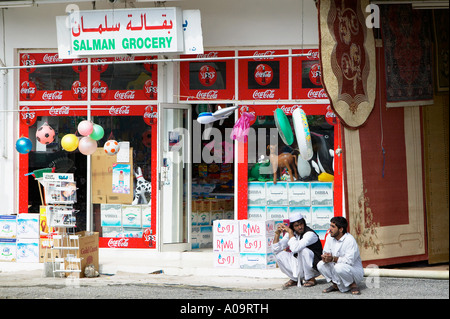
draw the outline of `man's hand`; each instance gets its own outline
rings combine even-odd
[[[330,252],[323,252],[323,254],[321,256],[322,260],[324,263],[328,263],[333,261],[333,257]]]

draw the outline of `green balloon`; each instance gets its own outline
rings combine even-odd
[[[103,138],[104,134],[104,130],[100,125],[96,124],[94,124],[93,127],[93,132],[89,135],[93,140],[97,141]]]

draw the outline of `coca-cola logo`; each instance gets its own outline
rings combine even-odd
[[[157,87],[155,81],[154,81],[150,79],[144,83],[144,92],[145,96],[149,99],[156,99],[157,93]]]
[[[272,59],[274,58],[272,57],[275,53],[276,52],[272,50],[268,50],[263,52],[255,51],[253,55],[255,61],[263,60]]]
[[[52,92],[45,91],[42,96],[42,100],[48,101],[53,100],[62,100],[63,94],[63,92],[61,91],[50,91]]]
[[[156,70],[157,69],[157,65],[156,63],[152,63],[146,62],[145,64],[144,62],[144,67],[148,72],[152,72]],[[146,60],[152,60],[157,59],[157,56],[148,56],[150,57],[145,57]]]
[[[75,81],[72,85],[72,94],[75,99],[80,100],[85,99],[87,94],[87,86],[85,85],[80,81]]]
[[[105,71],[108,67],[108,65],[106,64],[96,64],[92,66],[92,68],[93,70],[98,72],[101,73]],[[97,63],[105,62],[108,60],[105,58],[96,58],[92,60],[92,62]]]
[[[254,116],[252,120],[250,122],[250,126],[254,124],[256,121],[257,117],[256,112],[254,108],[250,106],[241,106],[239,110],[239,114],[241,117],[243,113],[246,112],[252,114]]]
[[[199,80],[202,85],[207,87],[211,86],[216,82],[217,76],[217,72],[214,67],[213,67],[209,65],[204,65],[200,68],[199,75]]]
[[[144,121],[147,125],[150,125],[155,124],[157,117],[157,115],[156,108],[150,105],[145,108],[145,109],[143,117]]]
[[[117,91],[114,95],[114,99],[117,100],[134,100],[135,98],[135,91],[129,90],[125,92],[123,92]]]
[[[255,90],[253,93],[253,98],[256,99],[274,99],[275,97],[275,90],[273,89],[267,89],[269,90],[261,91]]]
[[[57,53],[55,54],[45,54],[45,56],[43,58],[43,62],[47,64],[51,64],[61,62],[64,60],[60,59],[59,58],[59,57]]]
[[[109,110],[109,114],[112,115],[126,115],[130,114],[130,106],[121,106],[117,107],[111,106],[111,108]]]
[[[129,243],[129,239],[127,238],[110,238],[108,242],[108,247],[111,248],[120,248],[124,247],[124,248],[128,247]]]
[[[273,71],[271,67],[269,65],[265,64],[260,64],[256,66],[254,74],[254,77],[257,83],[263,86],[265,86],[272,82],[273,78]]]
[[[92,87],[92,91],[91,91],[93,99],[99,99],[97,100],[103,99],[105,98],[108,92],[108,87],[106,83],[100,80],[97,80],[93,82]]]
[[[312,65],[309,72],[309,78],[311,82],[315,85],[320,86],[321,84],[321,73],[320,64],[318,63],[316,63]]]
[[[35,57],[31,54],[26,53],[21,55],[21,65],[26,66],[30,66],[26,68],[25,67],[25,71],[29,73],[31,73],[35,71],[35,68],[31,66],[37,65],[36,64],[36,60]]]
[[[334,112],[332,111],[331,106],[332,105],[328,105],[327,107],[327,111],[325,116],[326,122],[332,125],[336,125],[337,123],[337,118]]]
[[[218,56],[218,52],[216,51],[211,51],[207,53],[206,52],[202,54],[198,54],[197,57],[199,59],[213,58],[217,58]]]
[[[32,111],[27,107],[23,107],[21,110],[21,112],[20,119],[22,123],[28,126],[32,126],[36,121],[37,120],[36,113]]]
[[[323,88],[319,90],[315,89],[310,89],[307,94],[307,97],[310,99],[328,99],[328,97],[324,89]]]
[[[293,111],[300,106],[296,105],[289,106],[284,105],[280,107],[286,115],[292,115]]]
[[[20,90],[20,95],[23,99],[28,100],[30,100],[34,98],[36,94],[36,87],[34,83],[30,81],[26,81],[22,82]]]
[[[200,100],[217,99],[218,95],[218,90],[209,90],[207,91],[201,91],[197,92],[196,97],[196,98]]]
[[[72,69],[76,72],[79,73],[84,72],[87,66],[85,65],[79,65],[82,63],[86,63],[89,61],[85,58],[79,58],[81,59],[76,59],[72,61],[73,67],[72,65]]]
[[[49,111],[49,114],[52,116],[64,115],[68,115],[70,110],[69,106],[62,106],[60,107],[51,107]]]
[[[308,60],[318,60],[319,58],[319,51],[317,50],[310,50],[306,53],[309,54],[307,57]]]

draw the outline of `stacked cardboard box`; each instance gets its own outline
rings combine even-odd
[[[264,269],[276,267],[275,257],[272,252],[272,246],[274,235],[274,230],[275,224],[273,220],[216,220],[213,224],[213,239],[214,263],[215,267],[240,268],[255,268]]]
[[[23,213],[25,214],[18,214],[17,219],[17,234],[16,249],[17,262],[26,262],[37,263],[39,262],[40,232],[39,224],[40,216],[39,214]]]
[[[16,240],[17,232],[16,230],[17,226],[16,215],[0,215],[0,261],[15,262],[16,260]]]
[[[111,204],[101,204],[100,216],[101,216],[102,237],[109,237],[116,238],[120,237],[137,238],[141,238],[145,229],[151,227],[151,207],[148,205],[133,205]]]

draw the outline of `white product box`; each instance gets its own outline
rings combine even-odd
[[[200,230],[198,234],[197,232],[197,237],[199,245],[199,248],[212,248],[213,236],[212,226],[199,226]]]
[[[151,206],[149,205],[141,205],[142,226],[143,228],[147,228],[151,227]]]
[[[122,205],[122,226],[125,227],[142,227],[142,217],[141,206],[139,205]]]
[[[272,252],[272,246],[274,237],[272,236],[266,236],[246,237],[242,237],[241,235],[240,240],[240,252],[243,253],[268,253]]]
[[[101,218],[101,225],[102,227],[107,226],[116,226],[114,227],[122,226],[122,205],[120,204],[101,204],[101,212],[100,210]]]
[[[330,220],[334,215],[334,210],[332,206],[311,206],[312,222],[312,228],[319,236],[319,238],[323,240],[330,225]]]
[[[288,213],[288,207],[284,206],[268,206],[266,211],[267,219],[272,220],[280,220],[287,219],[289,218]]]
[[[274,226],[274,220],[239,220],[239,232],[240,236],[244,236],[248,237],[253,236],[273,236],[275,231]]]
[[[221,236],[213,236],[213,251],[220,252],[234,252],[239,253],[239,237]]]
[[[267,269],[276,268],[276,261],[275,257],[273,253],[266,254],[262,253],[240,253],[239,264],[240,262],[240,268],[245,269]]]
[[[265,182],[248,182],[248,206],[261,206],[266,204],[266,189]]]
[[[237,269],[235,268],[240,268],[239,257],[240,259],[240,255],[241,254],[237,253],[213,252],[214,258],[214,267],[223,268],[232,268]]]
[[[216,220],[220,220],[223,219],[223,210],[219,210],[215,211],[211,211],[210,217],[211,215],[211,220],[210,224],[214,224],[212,223]]]
[[[223,215],[223,219],[227,219],[230,220],[234,219],[234,211],[230,210],[232,211],[224,211]]]
[[[123,227],[123,232],[122,237],[129,238],[142,238],[143,234],[143,232],[142,228],[138,227]]]
[[[291,182],[289,183],[288,184],[288,193],[289,205],[290,207],[295,206],[310,206],[311,204],[311,200],[310,183],[308,182]]]
[[[213,226],[212,228],[214,237],[215,236],[223,236],[239,238],[239,221],[237,220],[216,220],[213,222]]]
[[[266,205],[269,206],[287,206],[288,204],[288,182],[278,182],[275,184],[272,182],[267,182],[266,185]]]
[[[247,215],[248,215],[248,219],[253,220],[266,220],[266,207],[264,206],[248,206]]]
[[[6,239],[0,239],[0,261],[11,262],[15,262],[16,260],[16,254],[17,248],[16,239],[8,238],[4,238]]]
[[[199,212],[198,214],[197,225],[211,225],[211,213],[209,212]]]
[[[198,224],[198,213],[196,212],[191,212],[191,225],[193,226],[197,226]]]
[[[38,263],[39,261],[39,238],[34,239],[26,238],[18,238],[16,241],[17,251],[16,249],[17,262],[23,262]]]
[[[333,206],[333,183],[331,182],[312,182],[311,185],[311,206]]]
[[[40,214],[23,213],[18,215],[17,220],[17,238],[21,238],[38,239],[40,236],[39,224]]]
[[[312,227],[312,218],[311,207],[289,207],[289,218],[292,214],[297,213],[301,213],[305,219],[306,225]]]
[[[0,215],[0,238],[16,238],[17,234],[17,219],[16,215]]]
[[[117,227],[113,226],[103,226],[102,229],[102,237],[116,238],[123,237],[123,230],[121,226]]]

